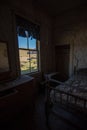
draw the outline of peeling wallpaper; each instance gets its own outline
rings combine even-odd
[[[53,47],[51,38],[52,34],[51,35],[52,25],[51,18],[46,14],[45,13],[40,11],[40,9],[34,8],[31,2],[29,5],[29,7],[27,4],[23,4],[20,0],[20,4],[17,0],[14,2],[13,2],[10,0],[9,0],[9,4],[6,4],[5,6],[4,2],[1,6],[0,4],[0,40],[3,41],[7,41],[8,43],[9,52],[10,56],[11,71],[11,75],[14,77],[14,75],[18,75],[19,69],[19,65],[18,67],[19,61],[18,54],[17,41],[15,27],[15,18],[14,18],[16,14],[27,19],[36,23],[40,24],[40,55],[41,67],[40,65],[41,71],[45,73],[45,72],[52,71],[54,66],[53,57],[53,52],[52,54],[53,49],[52,49]]]
[[[60,18],[59,23],[58,20],[59,18],[56,19],[56,23],[54,27],[54,33],[55,39],[54,37],[55,43],[55,45],[69,44],[71,45],[70,56],[70,74],[72,74],[74,69],[74,66],[77,66],[77,69],[82,68],[87,68],[87,10],[83,10],[85,11],[78,11],[77,16],[76,18],[75,12],[69,12],[67,16],[66,13],[64,16]]]

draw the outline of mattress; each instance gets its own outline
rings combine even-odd
[[[76,97],[77,97],[76,101],[76,105],[80,107],[84,107],[84,100],[87,100],[87,73],[86,74],[87,70],[86,68],[86,71],[82,69],[83,70],[80,70],[75,74],[68,79],[68,80],[63,83],[62,83],[54,88],[56,89],[54,90],[52,90],[50,94],[52,102],[54,99],[54,97],[56,101],[60,101],[61,96],[59,92],[60,91],[68,93],[69,94],[73,95],[73,96],[69,96],[68,101],[70,104],[75,104],[75,100],[74,96]],[[67,99],[67,94],[62,93],[62,102],[65,103],[66,103]],[[87,108],[87,101],[86,102],[86,110]],[[79,96],[81,98],[78,98]],[[60,90],[58,91],[56,90]],[[55,98],[54,96],[55,94]]]

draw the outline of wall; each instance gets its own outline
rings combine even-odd
[[[54,69],[53,66],[54,66],[52,61],[53,57],[52,50],[53,52],[52,47],[53,49],[51,33],[52,27],[51,18],[47,15],[49,14],[44,14],[44,12],[39,8],[37,8],[33,2],[32,4],[32,0],[27,1],[27,0],[23,2],[24,1],[19,0],[11,1],[12,0],[8,0],[5,2],[3,1],[0,6],[0,40],[5,41],[7,41],[9,48],[10,57],[11,69],[11,76],[13,77],[17,75],[18,73],[19,68],[18,65],[19,63],[18,58],[17,41],[15,31],[15,14],[19,14],[19,15],[24,17],[25,18],[38,24],[40,24],[41,36],[40,42],[41,46],[41,71],[44,72],[52,71]]]
[[[87,68],[87,11],[86,7],[81,7],[71,10],[69,10],[66,12],[56,17],[55,21],[54,30],[54,41],[55,45],[70,44],[71,48],[70,55],[70,75],[71,75],[74,69],[74,65],[75,66],[77,65],[77,61],[78,59],[78,67],[76,68]]]

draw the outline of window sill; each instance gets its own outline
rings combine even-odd
[[[34,77],[38,77],[36,76],[41,75],[41,71],[36,71],[38,72],[34,72],[26,74],[26,75]]]
[[[19,77],[15,80],[10,81],[0,85],[0,92],[5,91],[5,90],[13,88],[18,86],[22,84],[30,81],[34,79],[35,78],[28,75],[24,76],[26,75],[23,75]]]

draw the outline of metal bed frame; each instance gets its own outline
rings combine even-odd
[[[83,119],[87,120],[87,99],[84,98],[73,94],[68,92],[66,92],[62,90],[57,89],[54,87],[50,85],[50,81],[52,81],[48,79],[46,83],[46,102],[45,107],[46,117],[47,125],[49,124],[48,122],[50,113],[52,113],[56,115],[57,117],[57,113],[54,109],[53,111],[53,108],[55,105],[62,108],[63,109],[69,112],[82,118]],[[80,106],[78,106],[77,102],[78,100],[82,102],[81,108]],[[59,100],[56,99],[56,93],[60,94],[59,95]],[[70,101],[70,98],[73,97],[74,100],[72,104]],[[66,100],[63,101],[63,96],[66,95]],[[52,97],[51,94],[52,90],[53,92]],[[59,82],[58,83],[59,85]]]

